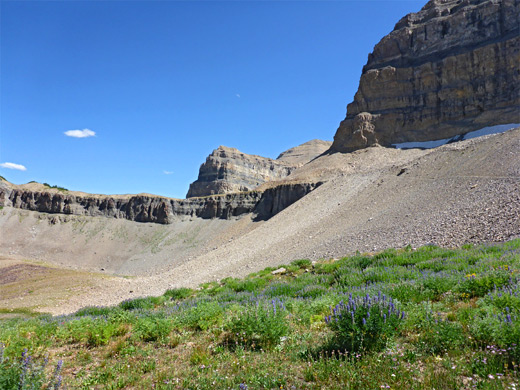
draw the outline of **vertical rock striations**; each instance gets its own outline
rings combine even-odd
[[[520,0],[430,0],[420,12],[407,15],[398,22],[392,32],[381,40],[375,47],[363,69],[358,90],[352,103],[348,105],[346,119],[342,121],[334,138],[332,151],[348,152],[378,143],[385,146],[397,143],[443,139],[466,133],[487,126],[520,122]]]
[[[178,219],[198,217],[204,219],[228,219],[248,214],[255,214],[257,219],[268,219],[292,204],[320,185],[322,183],[301,183],[283,184],[261,191],[255,191],[200,197],[182,200],[143,194],[114,196],[104,195],[92,195],[80,193],[29,189],[0,181],[0,206],[53,214],[58,214],[125,219],[137,222],[144,222],[164,224],[169,224]]]

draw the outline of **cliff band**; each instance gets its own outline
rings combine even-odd
[[[358,90],[352,103],[348,105],[346,118],[341,123],[336,133],[331,151],[349,152],[375,144],[389,146],[396,143],[428,141],[449,138],[488,126],[520,122],[520,0],[432,0],[427,3],[420,12],[407,15],[398,22],[392,32],[381,40],[375,47],[363,69]]]

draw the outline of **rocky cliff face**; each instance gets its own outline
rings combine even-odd
[[[259,219],[267,219],[284,209],[317,187],[322,183],[285,184],[263,191],[254,191],[181,200],[148,195],[137,195],[129,196],[79,195],[72,193],[56,191],[38,191],[15,187],[6,182],[0,181],[0,206],[4,206],[46,213],[92,216],[127,219],[138,222],[149,222],[163,224],[172,223],[175,219],[185,217],[197,217],[207,219],[217,218],[226,219],[250,213],[257,214]]]
[[[222,146],[214,150],[200,167],[198,179],[190,185],[187,198],[239,192],[250,191],[264,183],[285,178],[295,169],[326,151],[330,146],[330,142],[318,140],[313,140],[283,152],[276,160],[268,158],[243,153],[236,149]]]
[[[398,22],[393,31],[376,45],[363,70],[358,90],[352,103],[348,105],[346,119],[342,121],[334,139],[332,151],[348,152],[378,143],[387,146],[395,143],[443,139],[466,133],[486,126],[520,122],[520,73],[518,65],[520,61],[520,0],[430,0],[420,12],[407,15]]]
[[[268,158],[243,153],[236,149],[220,146],[211,153],[200,167],[198,179],[190,185],[187,198],[237,192],[249,191],[255,188],[264,182],[283,178],[289,175],[294,166],[283,162],[279,162]]]

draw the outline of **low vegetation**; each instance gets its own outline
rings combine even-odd
[[[162,296],[128,300],[115,307],[87,307],[72,315],[57,317],[44,316],[8,319],[0,321],[0,389],[29,388],[110,389],[125,388],[188,389],[471,389],[520,389],[520,239],[499,245],[466,246],[456,250],[427,246],[417,249],[388,250],[374,255],[360,255],[315,263],[302,259],[283,266],[286,270],[273,273],[276,268],[269,268],[243,279],[230,278],[205,284],[194,290],[185,288],[169,290]]]
[[[47,183],[43,183],[44,186],[51,189],[57,189],[58,191],[65,192],[69,190],[65,188],[55,185],[51,185]]]

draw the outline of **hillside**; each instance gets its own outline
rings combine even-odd
[[[94,285],[47,307],[42,301],[34,309],[66,314],[86,304],[113,304],[132,296],[160,294],[169,287],[192,286],[211,280],[244,275],[264,267],[303,258],[311,259],[332,258],[356,252],[370,252],[392,247],[418,246],[430,243],[449,247],[470,243],[505,241],[520,235],[520,129],[451,144],[428,150],[401,150],[379,146],[410,141],[428,141],[465,134],[472,130],[499,124],[519,123],[517,58],[518,54],[518,0],[430,1],[417,13],[407,15],[376,45],[361,73],[359,88],[331,144],[316,139],[281,153],[277,160],[247,154],[226,146],[215,149],[201,166],[198,180],[192,184],[188,199],[174,199],[153,195],[100,195],[80,193],[33,183],[17,185],[0,180],[0,256],[5,264],[35,262],[80,272],[103,273],[107,278],[91,275]]]
[[[467,245],[458,249],[445,249],[430,245],[419,248],[390,249],[370,256],[357,255],[336,260],[312,263],[308,260],[296,260],[280,269],[268,268],[242,279],[231,278],[202,285],[196,290],[185,288],[168,290],[163,295],[124,301],[113,307],[87,307],[67,316],[3,320],[0,329],[0,388],[85,388],[230,389],[417,389],[515,389],[519,385],[520,331],[520,239],[496,245]]]
[[[402,150],[374,147],[347,154],[325,155],[298,169],[291,176],[294,181],[324,181],[321,186],[268,220],[258,221],[250,214],[228,220],[194,218],[178,221],[168,225],[144,224],[125,220],[45,214],[6,207],[0,211],[0,221],[4,233],[0,238],[1,255],[12,258],[42,260],[63,267],[123,275],[136,275],[131,279],[115,279],[69,299],[56,307],[39,307],[56,313],[71,312],[86,304],[112,304],[136,295],[162,294],[167,288],[183,286],[196,287],[199,283],[231,276],[243,276],[256,270],[301,258],[315,259],[336,257],[359,251],[370,252],[391,247],[418,246],[430,243],[449,247],[469,243],[505,241],[520,235],[520,128],[500,134],[477,138],[428,150]]]

